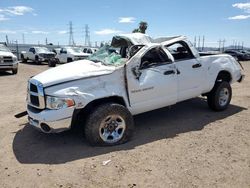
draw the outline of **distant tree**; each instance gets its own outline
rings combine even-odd
[[[148,26],[148,23],[144,21],[141,21],[139,24],[139,28],[134,29],[132,32],[133,33],[141,33],[145,34]]]

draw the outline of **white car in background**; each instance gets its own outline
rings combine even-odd
[[[18,70],[18,62],[17,58],[5,45],[1,44],[0,45],[0,71],[2,70],[6,71],[11,70],[13,74],[17,74]]]
[[[97,50],[98,52],[98,48],[86,47],[84,49],[83,47],[83,52],[91,55],[92,54],[96,52]]]
[[[83,53],[81,49],[77,47],[64,47],[60,49],[59,53],[57,53],[56,57],[60,63],[66,63],[78,60],[86,59],[89,55],[90,54]]]

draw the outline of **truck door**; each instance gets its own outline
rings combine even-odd
[[[31,60],[35,60],[35,48],[30,48],[28,52],[27,57]]]
[[[194,56],[188,46],[184,41],[180,41],[175,43],[174,43],[167,46],[167,48],[175,59],[175,63],[178,70],[178,99],[176,100],[180,101],[195,97],[200,95],[202,91],[202,83],[204,83],[205,76],[204,74],[202,65],[200,61],[196,58]]]
[[[127,66],[127,82],[128,92],[131,108],[132,113],[136,114],[148,111],[159,108],[176,103],[177,97],[177,74],[175,65],[169,58],[163,49],[159,46],[150,49],[145,52],[139,59],[140,63],[139,67]]]

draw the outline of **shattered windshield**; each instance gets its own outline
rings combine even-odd
[[[97,63],[100,62],[105,65],[110,66],[119,66],[125,64],[127,59],[125,58],[121,58],[123,57],[119,54],[120,50],[119,48],[115,48],[109,45],[105,45],[96,52],[88,57],[88,60],[92,61]]]

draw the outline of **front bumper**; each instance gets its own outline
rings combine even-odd
[[[74,110],[73,108],[70,108],[58,110],[50,110],[46,109],[41,111],[37,110],[32,107],[28,106],[27,110],[28,114],[28,120],[30,125],[35,128],[38,129],[43,132],[48,133],[58,133],[67,130],[71,128],[71,124]]]
[[[15,63],[0,63],[0,70],[8,70],[17,69],[18,67],[18,62],[13,62]]]

